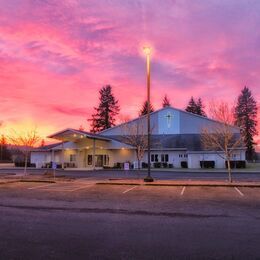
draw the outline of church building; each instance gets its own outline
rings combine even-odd
[[[37,168],[48,167],[53,163],[61,168],[97,169],[118,167],[122,167],[127,161],[132,168],[137,168],[140,164],[143,168],[147,167],[147,153],[145,148],[139,164],[138,161],[136,148],[134,138],[147,138],[147,117],[143,116],[127,122],[113,127],[96,134],[69,128],[53,134],[47,137],[57,140],[58,143],[38,148],[31,152],[31,163],[35,164]],[[204,149],[201,139],[201,133],[203,128],[214,129],[214,126],[222,124],[209,118],[204,117],[171,107],[166,107],[151,113],[151,166],[155,168],[200,168],[206,165],[205,162],[210,162],[210,166],[216,168],[225,168],[225,161],[221,156],[221,151],[211,151]],[[240,146],[233,153],[232,161],[245,161],[245,147]],[[235,135],[240,135],[240,128],[233,126],[229,126]]]

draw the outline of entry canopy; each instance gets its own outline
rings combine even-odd
[[[93,139],[101,140],[106,141],[111,141],[111,139],[95,134],[94,134],[87,132],[70,128],[68,128],[61,131],[55,133],[47,137],[53,139],[60,140],[64,142],[68,141],[72,141],[72,142],[77,140],[86,138]]]

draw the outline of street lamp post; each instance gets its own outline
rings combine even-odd
[[[151,176],[151,161],[150,163],[151,158],[150,154],[151,144],[150,140],[151,138],[150,118],[150,62],[151,48],[149,47],[144,47],[144,52],[146,55],[146,60],[147,78],[147,136],[148,140],[147,145],[147,149],[148,167],[147,175],[144,179],[145,182],[153,182],[153,178]]]

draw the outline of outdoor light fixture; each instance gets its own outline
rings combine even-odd
[[[145,46],[144,48],[143,46],[143,50],[145,54],[146,55],[150,55],[151,53],[151,48],[147,46]]]
[[[153,178],[151,176],[151,160],[150,156],[151,146],[150,141],[151,137],[150,122],[150,62],[151,48],[147,46],[146,45],[143,49],[144,52],[146,56],[146,60],[147,78],[147,136],[148,140],[147,144],[147,150],[148,168],[147,175],[144,179],[145,182],[153,182]]]

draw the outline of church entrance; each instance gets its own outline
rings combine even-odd
[[[98,167],[102,167],[103,165],[103,155],[95,155],[95,166]]]
[[[101,154],[103,155],[95,155],[95,167],[101,167],[109,165],[109,156],[105,154]]]

